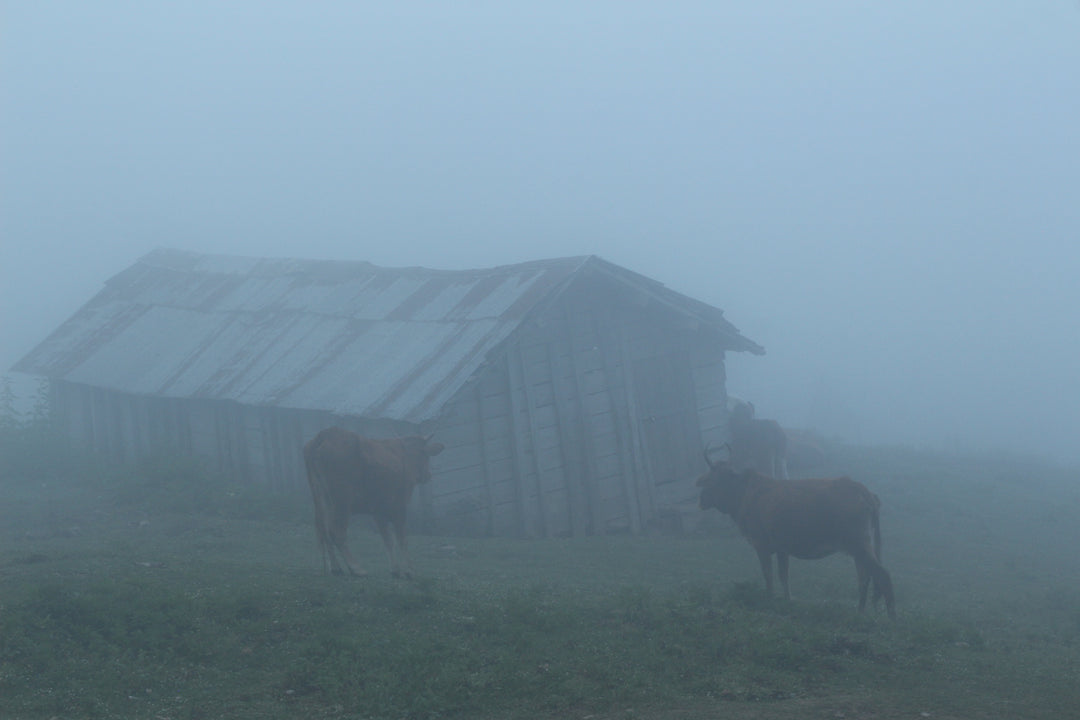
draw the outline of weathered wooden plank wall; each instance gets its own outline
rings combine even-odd
[[[546,537],[645,530],[657,513],[694,495],[693,478],[705,466],[700,454],[702,438],[720,444],[728,438],[723,349],[692,326],[676,327],[656,309],[593,293],[586,299],[570,293],[544,316],[544,323],[525,323],[500,354],[454,397],[439,420],[424,427],[447,447],[433,462],[433,482],[420,487],[410,513],[413,528],[439,532],[504,536]],[[232,402],[135,397],[63,382],[54,389],[54,401],[72,436],[83,444],[126,461],[163,450],[209,457],[213,468],[233,482],[256,483],[279,492],[307,494],[301,447],[320,430],[335,424],[375,438],[419,432],[406,423],[337,417],[327,412],[244,406]]]
[[[432,518],[448,530],[504,535],[551,536],[642,530],[660,508],[685,502],[696,493],[692,483],[704,465],[700,455],[702,427],[721,433],[726,419],[716,414],[725,405],[723,353],[693,341],[693,332],[668,328],[647,313],[628,312],[617,305],[591,302],[587,311],[566,307],[548,314],[545,325],[524,327],[503,357],[490,364],[478,382],[455,398],[439,429],[439,438],[449,449],[432,464],[438,474],[430,490]]]
[[[53,391],[53,403],[68,435],[79,445],[124,462],[159,453],[173,453],[197,455],[208,460],[211,468],[230,482],[259,484],[277,492],[307,492],[302,455],[302,446],[323,428],[336,425],[374,436],[383,437],[410,432],[409,425],[339,417],[326,412],[254,407],[228,402],[132,396],[71,383],[57,383]]]
[[[703,445],[709,443],[720,445],[730,440],[728,421],[725,356],[724,351],[713,344],[700,343],[693,348],[690,356]],[[702,460],[701,469],[705,469],[704,460]]]

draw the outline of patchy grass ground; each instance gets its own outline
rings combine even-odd
[[[307,498],[267,498],[210,479],[194,464],[173,460],[142,466],[134,475],[55,457],[9,464],[0,479],[0,717],[7,718],[650,718],[1076,718],[1080,702],[1080,531],[1080,472],[1010,458],[952,457],[906,450],[847,448],[836,456],[835,465],[865,482],[882,497],[886,563],[897,585],[899,620],[891,624],[882,612],[856,616],[854,570],[848,558],[792,563],[793,602],[765,597],[753,554],[720,515],[704,516],[697,531],[678,537],[609,537],[540,541],[413,537],[417,581],[393,580],[377,537],[358,519],[352,543],[373,574],[365,580],[321,576]]]

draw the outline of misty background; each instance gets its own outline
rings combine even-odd
[[[124,268],[155,247],[260,256],[367,260],[380,265],[470,268],[593,253],[717,307],[768,355],[729,354],[729,393],[755,402],[759,415],[860,443],[902,443],[952,450],[1000,449],[1079,461],[1080,336],[1080,5],[1070,0],[831,2],[536,3],[60,2],[0,2],[0,369],[5,371]]]

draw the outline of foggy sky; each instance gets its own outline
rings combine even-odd
[[[99,290],[106,279],[157,246],[249,255],[366,260],[386,266],[480,267],[567,255],[595,254],[720,308],[745,335],[767,347],[766,357],[729,355],[729,392],[754,401],[760,414],[860,442],[907,443],[952,449],[1001,449],[1080,460],[1077,366],[1080,353],[1080,6],[1070,0],[858,2],[511,3],[59,2],[6,0],[0,18],[0,367],[6,369]]]

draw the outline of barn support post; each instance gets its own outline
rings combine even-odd
[[[216,401],[212,409],[214,424],[216,453],[218,458],[218,469],[233,482],[237,482],[237,476],[241,473],[235,448],[231,407],[229,401]]]
[[[70,436],[70,405],[66,390],[60,382],[49,380],[47,387],[48,406],[52,418],[62,437],[66,438]]]
[[[476,402],[476,421],[479,432],[478,446],[480,457],[482,479],[485,495],[485,535],[489,537],[494,535],[494,496],[492,488],[484,428],[483,398],[484,394],[481,387],[481,383],[477,382],[473,386]]]
[[[520,347],[516,353],[507,353],[504,357],[506,388],[509,400],[510,412],[508,421],[512,453],[513,493],[518,531],[521,537],[532,537],[534,533],[533,525],[530,521],[530,515],[527,511],[524,484],[526,474],[523,444],[518,420],[521,406],[518,400],[517,387],[522,383],[515,384],[513,369],[516,364],[510,360],[513,354],[520,360]]]
[[[253,405],[251,409],[252,433],[250,437],[254,439],[257,449],[257,464],[258,468],[255,482],[263,488],[268,488],[272,486],[271,476],[273,464],[272,452],[273,438],[271,420],[265,409]]]
[[[609,314],[605,313],[604,322],[600,322],[600,318],[594,316],[592,320],[599,343],[603,371],[605,378],[605,393],[613,419],[613,424],[616,440],[621,495],[632,533],[640,534],[642,526],[642,519],[636,487],[638,483],[636,477],[638,473],[633,444],[630,440],[631,430],[628,420],[629,409],[627,405],[619,402],[619,388],[623,389],[622,397],[626,397],[626,382],[621,382],[616,369],[617,364],[612,355],[612,349],[615,345],[614,333],[610,330],[614,325]]]
[[[147,404],[148,423],[151,453],[156,452],[162,449],[170,432],[170,419],[168,415],[168,409],[165,402],[160,396],[148,397]]]
[[[246,419],[243,406],[233,402],[230,406],[230,427],[235,440],[233,444],[237,465],[240,470],[239,475],[244,483],[250,483],[253,478],[251,458],[246,428]]]
[[[582,459],[583,451],[581,442],[584,429],[573,426],[574,415],[567,405],[566,388],[563,379],[564,368],[554,342],[549,342],[547,346],[547,358],[551,370],[556,421],[567,495],[567,513],[572,536],[590,535],[588,503],[586,497],[582,475]]]
[[[85,448],[97,450],[93,434],[93,417],[90,388],[80,388],[78,393],[79,397],[79,409],[78,428],[76,435],[80,443]]]
[[[288,494],[296,491],[297,487],[298,472],[302,465],[298,448],[300,447],[300,433],[298,420],[292,411],[284,410],[277,410],[279,431],[278,446],[280,492]]]
[[[99,452],[109,458],[115,460],[115,456],[112,446],[112,437],[106,391],[100,388],[94,388],[92,395],[93,406],[94,438]]]
[[[289,469],[288,467],[290,491],[298,493],[307,487],[306,476],[306,469],[304,465],[302,449],[304,442],[304,437],[302,421],[299,415],[295,413],[289,413],[289,434],[288,445]]]
[[[579,335],[574,329],[571,314],[568,307],[564,307],[564,316],[570,335],[569,343],[572,389],[577,417],[581,418],[582,430],[582,451],[585,459],[582,468],[583,487],[589,514],[589,525],[593,534],[604,531],[604,522],[599,494],[597,490],[598,475],[594,424],[583,397],[584,387],[583,375],[579,353],[583,352],[582,344],[578,341]]]
[[[700,434],[700,443],[703,448],[708,440],[719,441],[723,438],[728,438],[728,424],[725,357],[723,351],[716,353],[709,353],[697,348],[692,354],[692,374],[696,397]]]
[[[524,357],[519,343],[515,348],[513,364],[518,372],[518,383],[522,389],[525,401],[523,408],[526,419],[526,428],[532,452],[534,470],[536,478],[536,490],[538,517],[538,529],[541,537],[548,537],[547,516],[543,484],[543,475],[539,458],[539,447],[534,414],[534,400],[525,368]],[[524,475],[520,480],[524,481]]]
[[[275,423],[278,427],[278,438],[274,446],[274,453],[278,462],[278,492],[287,492],[292,485],[293,473],[293,462],[296,443],[296,437],[293,432],[293,424],[287,410],[274,409],[274,417]]]
[[[110,433],[113,437],[112,446],[113,458],[122,463],[130,460],[130,434],[128,430],[130,423],[130,413],[124,412],[125,397],[109,392],[106,396],[109,409],[110,423]]]
[[[193,440],[193,416],[185,402],[177,400],[175,404],[180,415],[179,419],[181,428],[181,449],[183,453],[189,455],[193,454],[194,443]]]
[[[418,484],[415,488],[415,492],[418,498],[418,512],[415,517],[414,521],[410,521],[410,525],[414,525],[417,531],[427,532],[434,529],[434,520],[435,516],[432,483],[428,483]],[[427,434],[418,430],[418,434]],[[360,434],[365,434],[364,432],[356,431]]]
[[[633,370],[632,355],[626,337],[622,335],[619,340],[621,361],[624,381],[623,388],[626,402],[630,441],[636,468],[634,475],[639,508],[642,512],[642,526],[655,514],[656,507],[650,472],[650,463],[643,437],[635,394],[635,378]]]
[[[134,457],[137,460],[143,457],[147,454],[147,449],[148,445],[145,436],[145,429],[147,421],[146,415],[145,400],[138,396],[132,396],[130,402],[133,430],[133,437],[132,437]]]
[[[261,411],[263,428],[265,473],[264,486],[272,491],[276,491],[279,486],[281,464],[280,463],[280,438],[278,418],[273,409],[267,408]]]

